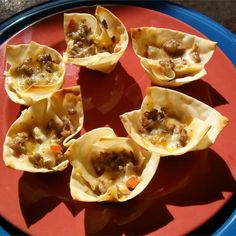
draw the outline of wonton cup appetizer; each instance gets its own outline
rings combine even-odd
[[[156,87],[149,87],[147,90],[147,94],[142,103],[141,109],[125,113],[121,116],[121,120],[126,130],[132,139],[145,149],[155,152],[162,156],[173,155],[180,155],[190,151],[205,149],[214,143],[221,130],[227,125],[228,119],[220,114],[219,112],[207,105],[191,97],[179,92],[168,89]]]
[[[128,44],[128,34],[125,27],[120,20],[109,11],[101,6],[97,6],[95,16],[84,13],[76,13],[64,14],[64,23],[65,39],[67,44],[67,48],[64,54],[64,60],[67,62],[88,68],[93,70],[97,70],[102,72],[109,73],[114,69],[118,61],[123,54]]]
[[[6,166],[11,168],[31,172],[47,172],[60,171],[66,168],[69,162],[65,158],[64,153],[67,147],[73,142],[72,138],[79,132],[83,124],[83,112],[80,89],[79,86],[69,88],[61,89],[48,98],[43,99],[37,102],[27,109],[23,111],[19,118],[15,121],[9,129],[4,144],[3,156]]]
[[[175,87],[202,78],[206,73],[204,66],[210,59],[214,52],[217,43],[196,36],[181,32],[168,29],[149,27],[142,27],[140,28],[135,28],[131,29],[131,33],[133,48],[136,54],[140,59],[141,64],[144,69],[153,83],[157,85],[169,87]]]
[[[130,199],[142,192],[151,180],[155,173],[160,159],[157,154],[151,153],[141,148],[129,138],[117,137],[111,128],[97,128],[85,134],[70,145],[65,155],[72,165],[73,169],[71,176],[70,185],[71,194],[74,200],[90,202],[113,201],[117,201],[122,202]]]
[[[11,100],[15,102],[20,104],[29,106],[37,101],[49,96],[60,88],[63,83],[64,79],[65,71],[65,67],[62,56],[55,50],[47,46],[41,45],[32,41],[30,44],[7,45],[6,51],[6,55],[7,63],[10,64],[10,69],[5,72],[6,79],[5,82],[5,88],[7,93]]]

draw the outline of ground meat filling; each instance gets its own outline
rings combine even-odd
[[[111,175],[116,175],[122,172],[127,164],[131,162],[134,166],[136,164],[136,160],[134,155],[132,151],[128,152],[124,150],[118,153],[113,151],[111,152],[101,152],[99,156],[93,159],[92,160],[92,164],[95,171],[98,176],[101,176],[104,172],[108,172],[113,174]]]
[[[46,64],[48,62],[52,62],[52,58],[50,54],[48,53],[44,54],[39,54],[37,58],[37,61],[41,63],[42,64]]]
[[[53,119],[50,119],[46,128],[47,133],[48,132],[51,132],[53,130],[55,131],[58,137],[60,137],[60,133],[62,129],[62,123]]]
[[[36,153],[32,155],[31,155],[28,157],[30,162],[32,163],[35,168],[43,168],[50,169],[54,167],[55,166],[55,162],[50,158],[46,158],[41,155],[42,154]]]
[[[33,165],[36,168],[42,168],[51,169],[66,160],[65,156],[64,156],[63,152],[58,152],[60,153],[55,153],[55,154],[54,158],[49,157],[45,156],[41,155],[43,154],[37,153],[33,154],[28,156],[29,160]]]
[[[73,44],[72,46],[68,51],[68,52],[72,58],[81,58],[96,55],[97,53],[106,52],[112,53],[114,52],[115,42],[115,38],[113,35],[111,39],[111,44],[105,46],[101,46],[96,43],[93,39],[93,35],[91,29],[91,28],[86,25],[86,21],[82,21],[77,24],[74,20],[71,20],[68,26],[68,30],[67,37],[71,40],[73,40]],[[108,27],[107,22],[103,19],[102,24],[106,30]]]
[[[52,58],[50,54],[48,53],[44,54],[39,54],[37,58],[37,60],[41,65],[47,72],[52,73],[55,71],[54,63]]]
[[[169,77],[170,79],[174,79],[176,78],[176,74],[174,73],[175,63],[170,59],[162,59],[164,60],[160,60],[159,63],[164,69],[164,71],[163,71],[165,76]]]
[[[144,112],[142,116],[140,121],[141,127],[139,131],[141,135],[148,139],[151,143],[169,147],[169,148],[174,149],[186,146],[186,145],[188,141],[188,134],[186,128],[185,130],[186,125],[181,123],[177,120],[173,118],[167,116],[166,112],[162,110],[158,111],[157,109],[152,109],[152,110]]]
[[[50,84],[55,82],[55,78],[54,78],[53,74],[59,70],[58,67],[59,62],[57,62],[53,60],[51,55],[50,54],[45,52],[37,55],[36,59],[33,60],[32,57],[29,57],[23,61],[23,63],[12,71],[14,78],[15,76],[20,79],[19,81],[19,85],[24,89],[25,89],[35,84],[45,85]],[[44,74],[46,73],[47,75]]]
[[[74,133],[75,133],[76,129],[75,128],[71,122],[70,119],[65,116],[62,117],[63,125],[62,129],[61,133],[60,133],[63,138],[65,138],[69,136]]]
[[[149,132],[156,127],[156,125],[164,119],[166,115],[165,114],[163,111],[159,111],[156,109],[152,109],[154,110],[144,112],[143,116],[141,121],[142,127],[144,130]]]
[[[29,136],[26,132],[19,132],[21,133],[17,133],[15,137],[12,139],[9,145],[11,149],[13,149],[16,155],[18,156],[22,154],[25,154],[26,152],[26,141],[28,140]]]
[[[162,69],[163,74],[171,79],[175,79],[182,78],[186,76],[193,76],[200,71],[198,69],[194,70],[193,64],[201,62],[200,50],[198,45],[194,44],[192,48],[188,51],[180,41],[176,39],[172,38],[163,42],[162,45],[146,45],[146,49],[143,53],[143,56],[150,59],[157,60]]]
[[[76,130],[69,118],[64,115],[61,120],[57,121],[53,119],[49,120],[49,121],[46,127],[35,127],[29,132],[21,132],[16,134],[9,143],[9,147],[14,150],[16,156],[19,157],[23,154],[28,156],[29,162],[36,168],[42,168],[51,169],[66,160],[64,153],[66,149],[63,145],[65,138],[74,133]],[[41,154],[46,152],[44,151],[40,152],[40,145],[47,150],[45,155]],[[70,109],[71,115],[78,113],[76,110]]]
[[[176,56],[180,56],[184,53],[184,49],[180,42],[176,41],[178,40],[173,39],[169,39],[164,42],[163,47],[164,51],[168,53],[170,55],[175,57]]]
[[[48,122],[47,131],[55,130],[57,135],[57,137],[59,137],[63,140],[70,135],[76,132],[76,130],[69,118],[65,116],[63,116],[61,120],[63,122],[54,121],[56,120],[52,119]],[[77,113],[77,111],[72,111],[72,115]]]
[[[172,69],[176,66],[175,65],[171,59],[167,59],[165,60],[161,60],[160,59],[159,64],[165,68],[166,69]]]
[[[182,126],[180,126],[176,127],[176,125],[173,131],[173,133],[178,135],[179,133],[179,138],[180,146],[184,147],[186,144],[188,140],[188,135],[186,129]]]
[[[62,152],[60,152],[55,154],[55,158],[51,158],[44,156],[43,157],[40,153],[36,153],[28,156],[29,160],[33,165],[36,168],[42,168],[51,169],[66,160]]]
[[[76,131],[76,129],[69,118],[65,116],[63,116],[60,122],[53,119],[49,120],[48,124],[46,128],[47,132],[50,133],[51,131],[55,132],[56,137],[57,137],[59,141],[60,139],[60,143],[64,143],[62,142],[69,136],[75,133]],[[77,113],[77,111],[75,112],[73,111],[71,115],[71,116]]]
[[[73,40],[73,45],[69,52],[71,57],[77,57],[79,58],[87,56],[95,55],[96,51],[96,48],[93,41],[91,37],[91,28],[90,28],[86,25],[85,21],[81,21],[80,23],[76,25],[75,21],[73,24],[73,28],[69,29],[69,31],[67,34],[67,36],[68,38]],[[72,25],[73,20],[72,22],[72,19],[70,23],[69,26]]]
[[[33,61],[31,57],[27,58],[20,66],[18,66],[15,70],[17,74],[29,77],[33,75],[34,74],[34,70],[32,66]]]
[[[69,33],[68,31],[67,36],[71,39],[72,39],[76,42],[80,42],[87,45],[88,44],[90,44],[89,36],[91,33],[91,28],[90,28],[86,25],[85,21],[82,21],[78,24],[73,26],[73,29],[69,29]],[[76,24],[75,21],[74,24]],[[70,23],[71,25],[71,22]]]

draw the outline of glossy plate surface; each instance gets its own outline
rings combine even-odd
[[[102,203],[82,203],[73,201],[70,196],[68,183],[70,177],[71,167],[61,173],[47,174],[34,174],[8,169],[4,166],[2,158],[0,162],[0,192],[1,200],[0,213],[8,221],[25,232],[31,234],[51,235],[56,234],[64,235],[85,234],[128,234],[177,235],[190,233],[207,221],[224,206],[235,191],[236,165],[235,155],[236,151],[235,141],[236,119],[235,109],[236,105],[236,77],[235,68],[218,47],[212,58],[206,66],[208,74],[201,80],[181,87],[177,89],[202,101],[215,108],[230,119],[229,125],[222,132],[214,145],[209,149],[203,151],[189,153],[183,156],[162,158],[154,179],[145,191],[135,199],[121,204]],[[115,69],[111,74],[107,75],[71,65],[67,65],[66,79],[63,87],[79,84],[82,92],[85,115],[84,132],[99,127],[108,125],[114,129],[118,136],[126,136],[126,133],[119,119],[119,115],[128,111],[139,108],[147,86],[151,85],[138,60],[134,53],[130,42],[128,48]],[[63,13],[57,13],[35,23],[13,36],[9,41],[2,44],[0,48],[1,63],[0,68],[1,73],[0,84],[0,105],[2,110],[0,114],[1,128],[1,149],[7,130],[24,108],[10,101],[4,90],[5,48],[6,44],[28,43],[32,40],[53,47],[61,53],[65,50],[65,45],[63,31]],[[204,37],[201,33],[183,22],[159,12],[139,7],[127,6],[108,6],[110,10],[121,19],[129,31],[130,27],[151,26],[168,28],[182,31]],[[69,12],[81,12],[94,13],[94,7],[73,9]]]

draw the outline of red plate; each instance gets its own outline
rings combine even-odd
[[[0,164],[0,192],[1,200],[0,213],[8,221],[26,233],[43,235],[122,234],[182,235],[189,233],[207,221],[224,206],[235,190],[236,164],[235,152],[236,108],[236,79],[235,68],[218,47],[212,58],[206,66],[207,74],[203,79],[181,87],[177,89],[212,106],[230,119],[229,124],[219,136],[215,144],[208,149],[203,151],[188,153],[183,156],[162,158],[157,172],[152,182],[143,193],[134,199],[124,203],[84,203],[72,201],[69,191],[69,181],[71,168],[59,173],[47,174],[33,174],[9,169],[5,167],[1,159]],[[119,115],[131,110],[139,108],[147,86],[151,84],[140,65],[139,60],[134,53],[130,42],[128,48],[113,72],[109,75],[68,65],[64,87],[78,84],[81,86],[85,116],[84,130],[88,131],[97,127],[108,126],[112,127],[118,135],[126,137],[126,133],[119,119]],[[128,30],[132,27],[151,26],[169,28],[182,31],[204,37],[203,35],[191,27],[176,19],[158,12],[142,8],[129,6],[117,6],[108,8],[122,20]],[[62,53],[65,49],[63,30],[63,13],[57,13],[34,24],[15,35],[7,42],[10,44],[27,43],[32,40],[52,47]],[[0,94],[0,106],[2,110],[0,115],[1,127],[1,149],[7,130],[20,113],[22,107],[12,102],[5,93],[3,72],[5,67],[5,52],[6,42],[0,48],[1,65]],[[75,9],[74,12],[83,12],[94,13],[94,8]]]

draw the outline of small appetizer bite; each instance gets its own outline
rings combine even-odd
[[[92,15],[84,13],[72,13],[64,14],[64,24],[65,40],[67,44],[67,48],[64,57],[65,62],[74,64],[88,68],[93,70],[97,70],[102,72],[109,73],[114,69],[118,61],[123,54],[128,44],[128,34],[126,29],[122,22],[108,10],[100,6],[96,7],[95,17]]]
[[[4,144],[3,157],[6,166],[15,169],[31,172],[46,172],[61,171],[67,167],[68,163],[64,155],[66,148],[73,142],[72,138],[79,132],[83,124],[83,112],[80,89],[79,85],[74,87],[62,89],[54,93],[51,97],[43,99],[35,103],[29,108],[23,111],[19,118],[12,124],[7,133]]]
[[[17,103],[24,105],[29,106],[41,99],[45,98],[49,96],[54,92],[58,90],[62,86],[64,79],[65,71],[65,67],[62,56],[55,50],[47,46],[43,45],[33,42],[27,44],[11,45],[7,45],[6,50],[6,58],[7,62],[10,66],[9,70],[5,72],[5,89],[7,93],[11,100]]]
[[[191,97],[179,92],[173,90],[157,87],[149,87],[147,90],[147,94],[142,103],[141,109],[125,113],[121,116],[121,120],[126,130],[132,139],[144,148],[150,151],[157,152],[160,156],[175,155],[183,154],[189,151],[205,149],[214,143],[221,130],[227,125],[228,119],[220,114],[219,112],[207,105]]]
[[[152,82],[157,85],[169,87],[175,87],[201,78],[207,73],[203,66],[209,61],[213,54],[217,43],[193,35],[178,31],[168,29],[151,27],[142,27],[140,28],[131,28],[131,35],[133,47],[136,54],[140,59],[141,64]]]
[[[83,135],[70,145],[65,154],[66,158],[69,160],[73,167],[70,183],[70,188],[71,194],[74,200],[89,202],[114,201],[122,202],[130,199],[138,195],[148,185],[155,173],[160,159],[158,155],[140,148],[135,142],[128,138],[121,137],[117,137],[111,128],[97,128]]]

